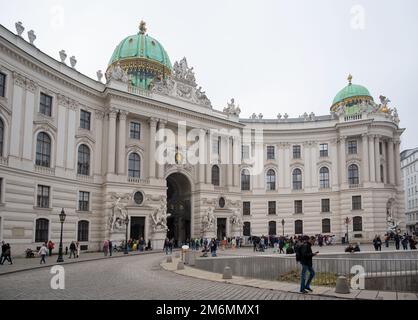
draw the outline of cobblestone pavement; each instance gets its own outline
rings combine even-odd
[[[215,282],[182,276],[161,269],[159,265],[166,257],[162,254],[151,254],[64,265],[65,271],[65,290],[53,290],[50,286],[50,282],[53,276],[48,268],[25,271],[13,274],[0,275],[0,299],[11,299],[15,300],[26,299],[83,299],[125,299],[186,300],[228,300],[232,299],[245,300],[275,300],[330,299],[324,297],[261,289]]]

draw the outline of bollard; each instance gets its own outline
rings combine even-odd
[[[339,276],[337,279],[335,293],[344,294],[349,294],[350,292],[350,287],[349,289],[347,278],[344,276]]]
[[[223,279],[232,279],[232,271],[230,267],[228,266],[227,266],[224,268]]]
[[[180,253],[176,253],[175,256],[175,258],[178,258],[176,259],[180,258]]]
[[[177,270],[184,270],[185,269],[184,264],[182,261],[179,261],[177,266]]]
[[[171,256],[168,256],[167,259],[167,263],[172,263],[173,261]]]

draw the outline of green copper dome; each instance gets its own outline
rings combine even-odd
[[[349,103],[355,102],[362,99],[365,100],[372,100],[373,102],[373,99],[368,90],[368,89],[363,86],[354,84],[351,83],[352,78],[351,74],[348,78],[349,82],[349,84],[341,90],[338,93],[335,97],[333,101],[331,109],[332,111],[341,103]]]
[[[151,81],[155,78],[164,78],[171,73],[172,66],[168,54],[160,43],[146,33],[145,23],[141,21],[139,33],[128,37],[121,41],[114,51],[109,63],[108,70],[119,63],[123,70],[127,72],[129,77],[130,85],[140,87],[147,89]]]

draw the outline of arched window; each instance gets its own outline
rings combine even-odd
[[[78,151],[78,156],[77,173],[81,175],[85,175],[87,176],[89,175],[90,165],[90,150],[88,146],[84,144],[83,144],[79,146]]]
[[[251,236],[251,223],[249,222],[244,222],[243,229],[243,235],[246,236]]]
[[[327,218],[328,219],[323,219],[322,222],[322,233],[331,233],[331,220]]]
[[[3,152],[4,138],[4,123],[1,118],[0,121],[0,157],[3,156]]]
[[[218,166],[217,165],[213,165],[215,166],[212,166],[212,184],[215,186],[219,186],[220,184],[220,171]]]
[[[276,221],[270,221],[269,224],[269,236],[275,236],[277,234],[276,225]]]
[[[329,169],[326,167],[322,167],[320,170],[320,188],[329,188]]]
[[[250,190],[250,173],[248,169],[243,169],[241,172],[241,190]]]
[[[301,220],[296,220],[295,223],[295,234],[300,235],[304,234],[303,233],[303,221]]]
[[[276,188],[276,175],[274,170],[273,169],[269,169],[267,172],[266,178],[267,186],[267,190],[275,190]]]
[[[128,175],[130,177],[136,178],[140,178],[140,156],[136,153],[131,153],[129,156]]]
[[[36,165],[46,167],[50,167],[51,149],[51,139],[48,134],[44,133],[46,132],[42,132],[37,135],[36,153]]]
[[[41,218],[36,220],[35,238],[35,242],[46,242],[50,239],[48,239],[49,231],[49,222],[47,219]]]
[[[78,236],[77,241],[84,242],[89,241],[89,222],[83,220],[78,222]]]
[[[350,185],[355,185],[359,184],[359,173],[358,166],[354,164],[353,164],[349,166],[348,171],[348,181]]]
[[[355,232],[359,232],[363,231],[362,224],[362,217],[358,216],[357,216],[353,218],[353,231]]]
[[[293,189],[296,190],[301,190],[302,188],[302,172],[301,170],[297,168],[298,169],[294,169],[292,174],[293,178]]]

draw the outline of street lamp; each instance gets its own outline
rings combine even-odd
[[[128,230],[129,220],[129,216],[126,216],[125,222],[126,226],[126,232],[125,243],[125,247],[124,254],[128,254]]]
[[[60,214],[59,213],[59,217],[61,225],[60,241],[59,248],[59,252],[57,262],[58,263],[64,262],[63,257],[63,247],[62,243],[63,233],[63,223],[65,222],[66,216],[64,209],[63,207],[62,210]]]
[[[283,232],[282,233],[284,238],[284,229],[285,221],[283,218],[281,221],[282,226],[282,230]]]
[[[349,243],[349,230],[348,232],[350,221],[351,223],[351,219],[348,217],[345,218],[346,230],[346,242]]]

